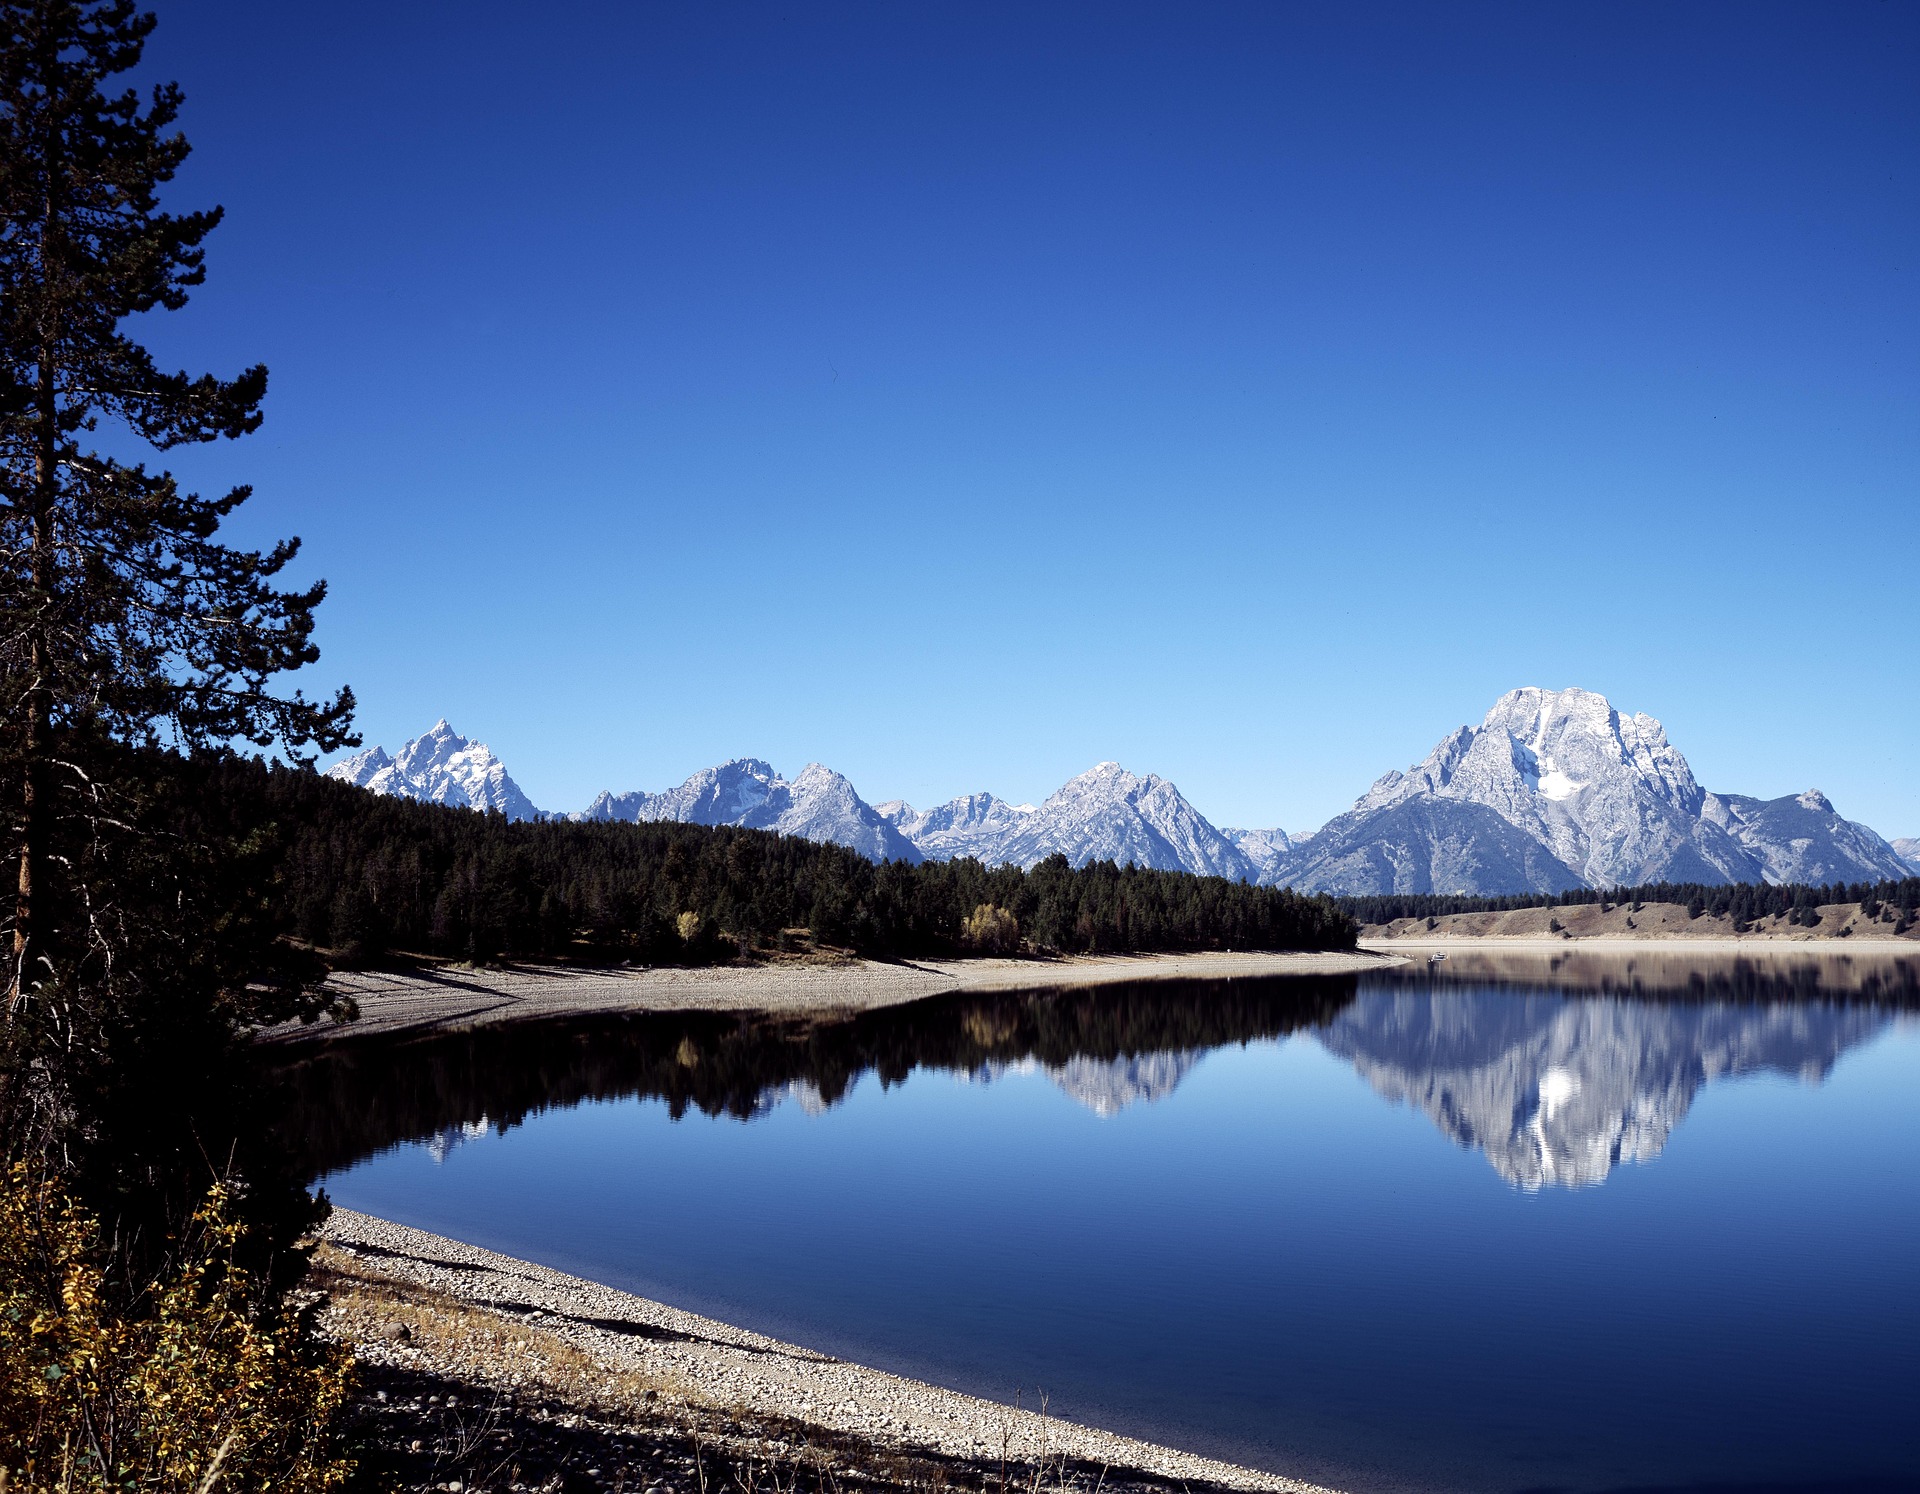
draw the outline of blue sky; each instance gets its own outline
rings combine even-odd
[[[1815,785],[1888,836],[1920,833],[1920,529],[1920,9],[1900,4],[1579,6],[336,4],[321,6],[164,2],[147,71],[182,82],[195,151],[175,200],[226,205],[203,292],[149,330],[161,354],[190,366],[273,370],[265,430],[174,464],[201,484],[255,483],[242,537],[298,533],[331,589],[314,684],[352,682],[366,739],[393,747],[442,715],[493,746],[539,805],[578,808],[598,789],[659,788],[736,754],[837,766],[870,798],[933,802],[979,788],[1034,800],[1101,758],[1170,777],[1217,824],[1314,826],[1515,685],[1583,685],[1659,718],[1709,787],[1771,796]]]

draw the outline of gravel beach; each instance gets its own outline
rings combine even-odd
[[[464,1404],[459,1436],[443,1436],[446,1473],[459,1446],[483,1449],[513,1412],[517,1428],[489,1484],[539,1488],[525,1469],[507,1478],[505,1463],[560,1459],[548,1487],[731,1487],[714,1472],[724,1462],[743,1488],[742,1468],[765,1467],[771,1488],[791,1488],[804,1463],[816,1485],[1051,1490],[1209,1489],[1329,1494],[1317,1486],[1149,1444],[862,1367],[542,1267],[353,1211],[336,1209],[322,1231],[314,1280],[328,1294],[322,1329],[351,1344],[379,1390],[370,1414],[444,1420]],[[416,1429],[402,1447],[420,1460],[434,1452]],[[463,1476],[436,1486],[475,1488],[475,1458],[468,1457]],[[831,1480],[821,1472],[823,1458],[840,1470]]]

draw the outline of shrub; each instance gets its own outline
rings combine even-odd
[[[981,903],[963,922],[962,937],[967,947],[989,953],[1013,953],[1019,949],[1020,935],[1018,921],[1009,910],[995,904]]]
[[[278,1494],[323,1494],[344,1484],[352,1465],[337,1455],[332,1423],[350,1391],[351,1363],[348,1352],[319,1345],[303,1316],[263,1289],[236,1260],[243,1230],[234,1222],[232,1189],[216,1185],[174,1243],[166,1269],[131,1291],[111,1278],[99,1226],[50,1179],[17,1164],[0,1184],[0,1485],[23,1494],[105,1494],[108,1490],[182,1494],[273,1489]]]

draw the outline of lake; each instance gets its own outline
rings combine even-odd
[[[804,1022],[715,1016],[615,1017],[331,1045],[285,1069],[292,1139],[337,1203],[539,1262],[879,1367],[1001,1400],[1047,1398],[1059,1415],[1362,1493],[1389,1491],[1907,1490],[1920,1481],[1920,961],[1573,957],[1465,958],[1344,977],[1189,982],[942,998],[850,1019]]]

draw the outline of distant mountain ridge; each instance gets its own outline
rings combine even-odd
[[[1501,696],[1480,725],[1459,727],[1409,770],[1385,774],[1346,812],[1263,872],[1265,881],[1339,893],[1446,892],[1489,894],[1659,882],[1826,882],[1898,878],[1911,874],[1907,864],[1873,830],[1843,819],[1817,790],[1769,801],[1706,791],[1654,717],[1618,713],[1604,697],[1589,691],[1526,688]]]
[[[988,864],[1029,867],[1056,853],[1078,868],[1097,860],[1339,894],[1444,892],[1489,895],[1665,881],[1819,883],[1895,879],[1920,873],[1920,841],[1887,842],[1865,826],[1843,819],[1819,790],[1769,800],[1707,791],[1650,715],[1623,715],[1593,691],[1526,688],[1503,695],[1479,725],[1459,727],[1409,770],[1385,773],[1349,810],[1311,833],[1214,827],[1169,781],[1104,762],[1073,778],[1037,807],[975,792],[922,811],[899,799],[870,806],[843,775],[815,762],[789,782],[764,760],[744,757],[700,771],[672,790],[600,794],[584,812],[554,817],[535,809],[487,747],[457,735],[444,719],[391,757],[376,746],[331,767],[327,774],[381,793],[497,811],[515,819],[669,821],[754,828],[847,846],[872,859],[914,862],[972,856]]]

